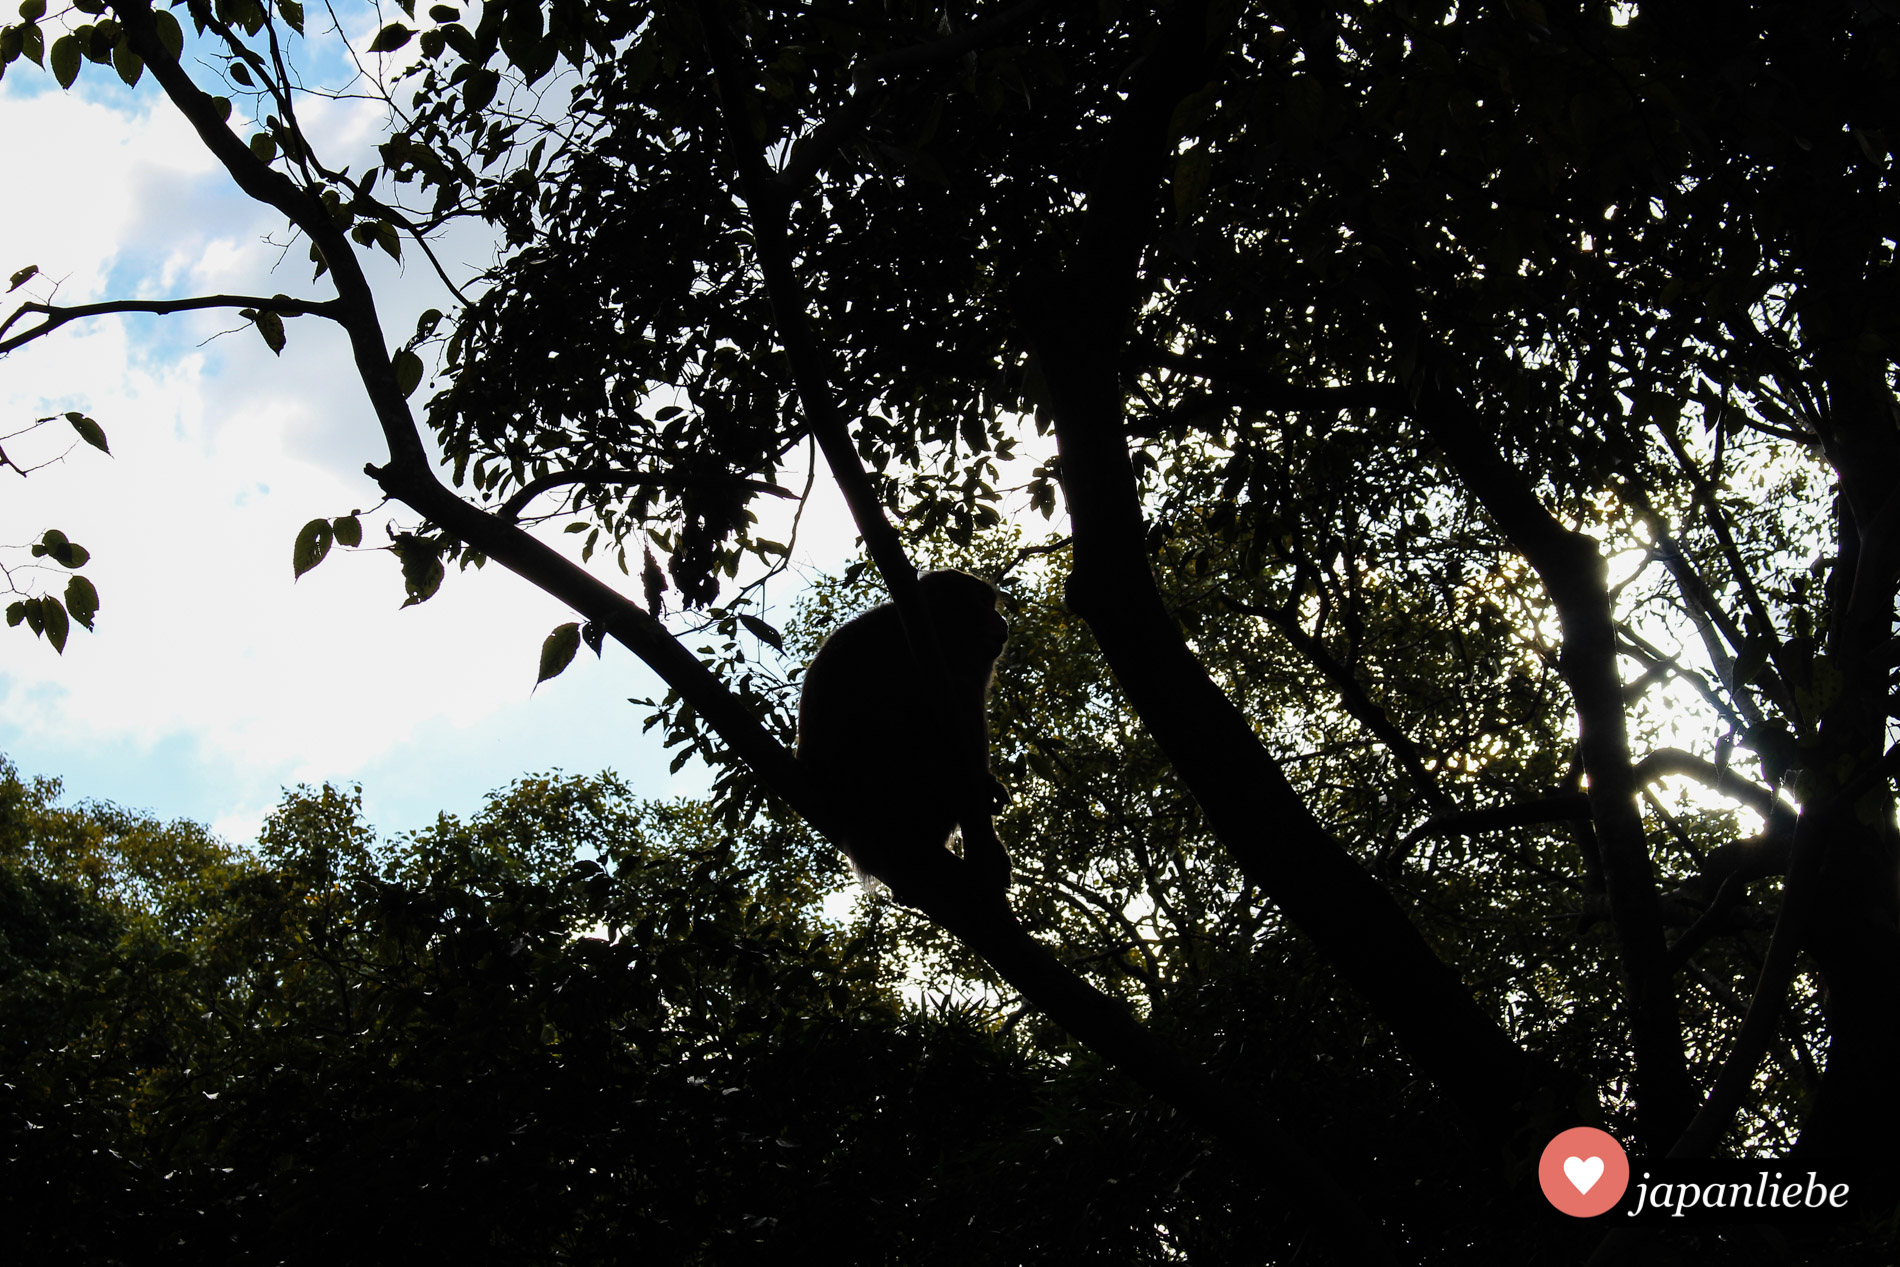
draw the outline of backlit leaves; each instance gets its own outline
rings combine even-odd
[[[328,520],[318,518],[308,522],[300,531],[295,542],[293,557],[294,577],[299,578],[322,562],[329,552],[333,539],[333,531]]]
[[[69,34],[56,39],[51,52],[51,68],[56,80],[62,88],[70,88],[75,81],[81,64],[82,50],[79,42],[75,36]]]
[[[423,376],[424,368],[421,359],[412,350],[404,349],[394,356],[392,363],[399,389],[405,398],[414,393]]]
[[[426,601],[438,591],[445,575],[438,541],[411,533],[398,533],[389,548],[398,555],[408,596],[402,606],[407,607]]]
[[[286,344],[286,337],[282,317],[276,312],[267,310],[263,311],[248,308],[240,310],[240,315],[251,320],[266,343],[274,353],[281,354]]]
[[[414,34],[413,30],[399,23],[390,23],[383,28],[372,41],[368,51],[375,53],[386,53],[395,51],[407,44]]]
[[[47,557],[69,569],[76,569],[84,565],[90,558],[89,552],[82,546],[68,540],[64,533],[56,529],[49,529],[43,535],[41,541],[31,546],[31,554],[35,557]]]
[[[89,579],[80,574],[69,578],[65,591],[66,606],[72,618],[88,629],[92,629],[94,618],[99,607],[99,599],[96,589]]]
[[[95,420],[76,411],[68,411],[64,416],[83,440],[90,445],[109,455],[110,451],[104,431]]]
[[[574,659],[580,643],[580,625],[574,621],[559,626],[548,635],[541,648],[536,686],[562,672]]]
[[[63,653],[70,627],[66,610],[53,596],[41,596],[12,602],[7,608],[6,615],[8,627],[16,627],[24,622],[36,635],[45,637],[58,653]]]

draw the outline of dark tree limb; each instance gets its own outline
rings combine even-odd
[[[1635,765],[1635,775],[1638,783],[1647,784],[1672,774],[1691,778],[1713,791],[1742,803],[1770,822],[1790,817],[1793,811],[1770,789],[1743,777],[1732,770],[1680,749],[1665,748],[1652,751]]]
[[[1442,815],[1457,813],[1457,806],[1426,765],[1421,750],[1372,697],[1350,668],[1333,657],[1319,638],[1306,632],[1290,613],[1221,596],[1224,603],[1232,610],[1270,622],[1327,680],[1339,694],[1346,711],[1375,735],[1409,773],[1420,796]]]
[[[1403,408],[1403,395],[1395,385],[1376,382],[1315,386],[1295,385],[1278,376],[1262,373],[1247,365],[1172,352],[1165,349],[1151,347],[1131,350],[1137,359],[1214,384],[1235,403],[1252,408],[1279,411],[1310,411],[1333,412],[1354,408]]]
[[[994,967],[1002,978],[1079,1040],[1109,1058],[1135,1082],[1179,1108],[1194,1124],[1233,1145],[1236,1160],[1313,1204],[1315,1228],[1353,1250],[1354,1260],[1387,1265],[1396,1261],[1376,1222],[1311,1152],[1248,1096],[1215,1080],[1137,1022],[1124,1005],[1091,986],[1034,939],[1003,904],[956,892],[968,879],[946,865],[954,860],[944,853],[939,879],[916,890],[928,894],[921,909]]]
[[[1763,1058],[1778,1032],[1806,929],[1819,907],[1820,872],[1828,850],[1828,837],[1842,818],[1852,815],[1861,798],[1900,772],[1900,745],[1893,746],[1873,766],[1860,773],[1821,806],[1804,809],[1796,825],[1781,905],[1760,974],[1741,1028],[1707,1098],[1667,1155],[1671,1157],[1706,1157],[1726,1134]]]
[[[1638,782],[1630,757],[1615,632],[1602,559],[1596,540],[1565,528],[1540,502],[1527,481],[1498,452],[1491,427],[1447,386],[1434,381],[1424,373],[1415,392],[1413,414],[1499,528],[1537,572],[1558,613],[1563,637],[1558,666],[1571,690],[1579,722],[1579,755],[1589,781],[1590,814],[1601,849],[1608,904],[1617,933],[1620,965],[1628,998],[1636,1059],[1636,1092],[1643,1136],[1657,1146],[1677,1135],[1693,1104],[1672,977],[1668,967],[1655,878],[1636,797]]]
[[[1176,104],[1206,83],[1211,71],[1209,8],[1203,3],[1181,3],[1163,12],[1127,82],[1126,95],[1094,160],[1096,173],[1066,269],[1022,277],[1011,296],[1050,389],[1063,484],[1076,542],[1067,599],[1094,632],[1116,679],[1246,876],[1313,940],[1441,1092],[1492,1137],[1526,1147],[1549,1103],[1539,1098],[1543,1077],[1429,946],[1392,897],[1313,816],[1242,713],[1209,676],[1160,598],[1150,567],[1139,492],[1126,442],[1120,359],[1137,302],[1137,263],[1158,227],[1160,175],[1171,153],[1170,119]]]
[[[613,468],[589,468],[555,473],[531,480],[502,504],[495,512],[504,520],[512,523],[519,519],[522,510],[539,495],[555,488],[580,484],[642,485],[666,488],[734,488],[787,499],[797,499],[799,495],[775,484],[731,476],[625,470]]]
[[[1469,836],[1488,831],[1524,826],[1553,824],[1590,817],[1590,801],[1586,792],[1562,792],[1540,799],[1437,816],[1415,828],[1402,839],[1394,854],[1395,859],[1403,859],[1421,841],[1438,836],[1455,835]]]
[[[1238,1158],[1301,1190],[1324,1211],[1332,1230],[1380,1263],[1392,1260],[1373,1222],[1304,1148],[1245,1096],[1218,1085],[1134,1021],[1125,1009],[1056,961],[1021,928],[1003,896],[984,886],[960,860],[942,850],[904,860],[902,875],[885,878],[982,957],[1023,994],[1071,1033],[1095,1048],[1151,1092],[1182,1109],[1200,1128],[1235,1145]],[[757,257],[806,421],[846,499],[868,551],[889,588],[919,662],[942,680],[942,654],[923,608],[916,575],[859,459],[833,392],[828,358],[810,330],[804,293],[793,266],[786,218],[789,196],[775,183],[745,124],[751,81],[740,69],[741,51],[713,0],[701,0],[698,11],[727,123],[728,142],[751,219]],[[987,789],[971,788],[970,805],[985,801],[983,811],[958,816],[965,834],[992,828],[987,810]]]
[[[752,227],[757,260],[808,430],[817,442],[869,554],[892,595],[915,647],[922,641],[935,642],[917,590],[916,573],[860,459],[834,392],[829,357],[811,333],[803,287],[796,273],[787,234],[790,194],[775,183],[761,151],[750,135],[746,106],[753,80],[741,71],[741,50],[714,0],[699,0],[698,14],[721,101],[730,158],[734,163]],[[942,663],[935,654],[925,661]]]
[[[0,356],[44,336],[72,321],[96,316],[137,313],[160,315],[219,308],[250,309],[287,316],[317,315],[334,319],[341,315],[336,301],[308,301],[281,296],[263,297],[221,294],[169,300],[121,300],[69,306],[59,306],[32,302],[24,303],[0,325]],[[10,338],[4,337],[7,330],[28,313],[40,314],[46,319]]]
[[[1658,429],[1684,475],[1689,480],[1743,600],[1762,637],[1769,640],[1768,658],[1775,668],[1763,684],[1783,712],[1802,733],[1810,732],[1817,719],[1803,716],[1791,686],[1795,679],[1790,674],[1784,642],[1775,635],[1772,619],[1736,543],[1712,482],[1697,466],[1671,427],[1659,422]],[[1739,652],[1742,645],[1731,622],[1724,632]],[[1702,599],[1713,608],[1714,600],[1704,586]],[[1732,692],[1740,696],[1745,684],[1733,681]],[[1677,549],[1674,556],[1686,567]]]
[[[1624,652],[1643,663],[1646,669],[1660,667],[1666,668],[1679,679],[1689,682],[1706,703],[1734,730],[1743,731],[1760,722],[1760,713],[1744,693],[1735,696],[1733,703],[1725,699],[1710,685],[1701,672],[1684,666],[1678,658],[1664,653],[1626,624],[1619,622],[1616,631],[1622,639]],[[1720,649],[1720,643],[1711,638],[1705,623],[1703,633],[1713,651]]]

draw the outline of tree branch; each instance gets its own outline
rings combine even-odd
[[[1221,600],[1234,611],[1268,621],[1333,685],[1348,713],[1368,728],[1389,750],[1410,775],[1420,796],[1441,814],[1456,814],[1456,805],[1424,763],[1423,755],[1411,738],[1394,723],[1388,713],[1374,701],[1354,672],[1333,657],[1319,638],[1306,632],[1289,613],[1241,602],[1223,595]]]
[[[1452,835],[1470,836],[1482,832],[1522,826],[1542,825],[1590,818],[1590,802],[1586,792],[1562,792],[1548,797],[1435,817],[1415,828],[1403,838],[1394,853],[1394,860],[1403,859],[1418,842],[1435,836]]]
[[[222,294],[170,300],[122,300],[70,306],[59,306],[34,302],[24,303],[0,325],[0,356],[46,335],[72,321],[96,316],[133,313],[168,315],[181,312],[219,308],[250,308],[286,316],[316,315],[340,320],[341,308],[335,301],[306,301],[283,296],[263,297]],[[11,338],[4,337],[7,331],[27,313],[42,314],[47,319]]]
[[[762,154],[751,140],[745,103],[750,93],[750,79],[740,74],[739,49],[714,0],[700,0],[698,11],[726,122],[729,156],[738,170],[739,182],[752,225],[754,245],[777,330],[783,342],[807,428],[816,439],[870,555],[894,598],[913,642],[928,629],[916,588],[916,574],[861,462],[832,388],[828,358],[810,332],[803,289],[795,272],[786,232],[789,195],[773,183]]]
[[[1638,783],[1631,764],[1614,625],[1606,586],[1604,561],[1594,538],[1565,528],[1540,502],[1527,481],[1498,453],[1488,423],[1427,371],[1420,374],[1412,414],[1512,544],[1532,564],[1556,608],[1563,634],[1558,666],[1571,690],[1578,718],[1580,760],[1587,776],[1591,816],[1601,848],[1609,910],[1615,925],[1637,1059],[1637,1097],[1644,1136],[1657,1144],[1674,1137],[1687,1119],[1693,1096],[1684,1054],[1672,976],[1668,970],[1656,882],[1636,798]]]
[[[1900,770],[1900,745],[1894,745],[1878,761],[1851,780],[1822,806],[1805,809],[1797,822],[1787,874],[1782,887],[1782,901],[1758,981],[1734,1044],[1704,1103],[1668,1153],[1670,1157],[1706,1157],[1726,1133],[1762,1059],[1776,1035],[1807,926],[1818,903],[1822,865],[1827,853],[1828,838],[1837,818],[1852,813],[1860,798]]]
[[[737,488],[787,499],[797,499],[799,495],[774,484],[735,477],[635,471],[611,468],[587,468],[579,470],[555,473],[532,480],[505,501],[495,512],[504,522],[516,522],[522,510],[539,495],[554,488],[578,484],[648,485],[669,488]]]
[[[1205,3],[1180,3],[1166,10],[1145,38],[1104,143],[1090,152],[1094,178],[1066,267],[1027,272],[1010,294],[1050,390],[1064,491],[1074,531],[1074,563],[1067,590],[1069,606],[1088,621],[1120,685],[1245,875],[1312,939],[1447,1099],[1494,1139],[1511,1141],[1540,1110],[1542,1075],[1425,941],[1392,897],[1314,817],[1243,714],[1208,675],[1163,603],[1150,568],[1140,495],[1125,437],[1121,359],[1137,302],[1138,261],[1159,228],[1159,178],[1173,144],[1169,126],[1176,105],[1208,81],[1211,48],[1224,40]]]

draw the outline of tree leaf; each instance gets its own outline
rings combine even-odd
[[[304,34],[304,7],[298,0],[278,0],[277,7],[288,25],[300,36]]]
[[[399,49],[409,42],[414,33],[411,29],[399,23],[390,23],[381,30],[370,44],[368,51],[374,53],[387,53]]]
[[[327,520],[319,518],[310,521],[301,529],[296,539],[293,555],[294,578],[299,578],[323,561],[332,546],[332,528]]]
[[[10,278],[9,293],[17,289],[39,273],[38,265],[30,265],[13,273]]]
[[[274,161],[277,153],[277,144],[274,138],[267,132],[261,132],[252,136],[248,144],[253,154],[257,156],[260,161],[267,163]]]
[[[82,60],[82,50],[79,40],[69,33],[56,40],[51,51],[51,68],[56,80],[63,89],[69,89],[76,80]]]
[[[574,659],[580,643],[580,625],[574,621],[560,625],[552,631],[544,641],[540,654],[536,688],[541,683],[561,673]]]
[[[114,46],[112,52],[112,63],[123,82],[130,86],[135,86],[142,74],[143,60],[132,50],[128,38],[121,36]]]
[[[84,565],[90,558],[90,553],[83,546],[71,541],[60,530],[50,529],[44,533],[40,542],[33,545],[31,552],[34,557],[49,557],[64,567],[75,569]]]
[[[65,603],[73,619],[90,630],[99,606],[98,593],[90,580],[83,576],[75,575],[69,579],[65,591]]]
[[[22,19],[30,23],[38,21],[46,12],[45,0],[23,0],[17,9]]]
[[[404,349],[396,354],[392,361],[392,365],[401,394],[406,398],[414,392],[422,379],[424,367],[420,358],[412,350]]]
[[[740,623],[762,641],[781,653],[784,649],[782,636],[779,631],[769,624],[753,616],[741,613],[738,617]]]
[[[446,573],[435,542],[411,533],[402,533],[397,535],[390,548],[397,554],[401,564],[408,596],[402,606],[406,607],[426,601],[438,591]]]
[[[69,411],[64,415],[84,441],[103,452],[111,454],[105,434],[97,421],[76,411]]]
[[[332,521],[332,531],[335,542],[344,546],[353,548],[361,545],[362,533],[360,520],[353,514],[348,516],[338,517]]]
[[[183,47],[183,33],[177,20],[167,9],[154,9],[154,19],[160,43],[172,59],[176,60],[180,57]]]
[[[45,636],[57,652],[62,654],[67,641],[69,626],[67,613],[58,600],[50,596],[42,596],[39,601]]]
[[[282,318],[278,313],[271,311],[256,312],[252,318],[262,338],[275,354],[281,354],[286,344],[286,337]]]
[[[462,85],[463,102],[466,110],[472,113],[482,110],[493,98],[499,86],[499,73],[485,68],[478,68],[469,75]]]

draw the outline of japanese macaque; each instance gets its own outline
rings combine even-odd
[[[831,794],[842,815],[840,842],[858,873],[884,882],[900,902],[912,901],[918,880],[949,856],[945,848],[961,820],[965,874],[1000,894],[1008,890],[1011,863],[986,814],[973,824],[960,808],[982,796],[991,812],[1007,802],[1007,792],[990,771],[987,702],[994,667],[1009,634],[994,585],[964,571],[930,571],[919,578],[920,592],[941,652],[944,682],[912,649],[896,606],[885,603],[843,624],[824,641],[805,672],[799,711],[797,758]]]

